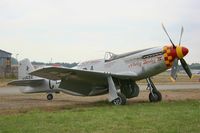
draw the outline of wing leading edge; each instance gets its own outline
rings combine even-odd
[[[100,79],[102,78],[104,79],[110,76],[121,79],[132,78],[133,78],[137,77],[137,74],[133,72],[114,73],[106,72],[92,70],[83,70],[67,68],[55,67],[47,67],[49,68],[45,68],[39,69],[30,73],[32,75],[48,79],[53,80],[60,80],[66,77],[73,77],[78,79],[82,78],[87,79],[92,79],[96,78]]]

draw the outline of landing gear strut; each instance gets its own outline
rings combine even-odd
[[[53,99],[53,95],[51,93],[47,95],[47,98],[48,100],[52,100]]]
[[[162,100],[162,96],[160,92],[158,91],[150,78],[147,78],[146,80],[148,84],[147,86],[147,90],[148,88],[150,90],[149,97],[150,102],[158,102]]]
[[[108,83],[108,87],[109,91],[108,96],[109,101],[115,105],[125,105],[126,103],[126,97],[120,92],[118,92],[116,88],[113,80],[111,76],[109,76],[107,77]]]

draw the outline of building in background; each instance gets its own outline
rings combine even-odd
[[[12,74],[11,65],[11,56],[12,54],[3,50],[0,49],[0,77],[2,78],[3,77],[7,77],[11,75]]]

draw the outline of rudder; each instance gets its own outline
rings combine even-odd
[[[34,68],[29,59],[25,58],[27,59],[24,59],[20,61],[19,60],[18,74],[18,79],[32,79],[32,76],[28,74],[34,70]]]

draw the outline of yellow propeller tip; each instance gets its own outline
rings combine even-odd
[[[176,80],[174,78],[170,77],[170,80],[175,83]]]

